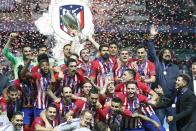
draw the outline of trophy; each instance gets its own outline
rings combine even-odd
[[[73,13],[69,12],[61,16],[61,19],[63,24],[67,29],[68,33],[73,37],[76,36],[74,37],[78,37],[78,40],[81,45],[86,39],[84,35],[83,36],[82,31],[80,27],[80,23],[77,17]]]

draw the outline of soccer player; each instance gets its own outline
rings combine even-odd
[[[24,118],[24,123],[23,121],[24,127],[24,131],[29,131],[30,129],[30,125],[32,124],[34,117],[34,104],[36,97],[37,93],[35,84],[31,78],[25,77],[21,77],[20,73],[21,73],[23,67],[22,65],[17,68],[19,68],[18,71],[18,79],[14,81],[14,84],[15,88],[19,89],[20,93],[21,91],[22,107],[22,112],[23,112],[25,117]]]
[[[148,60],[147,55],[147,51],[144,45],[138,45],[137,50],[137,57],[138,57],[136,61],[132,62],[131,67],[132,65],[133,70],[134,68],[137,73],[138,73],[138,77],[135,78],[145,83],[148,83],[150,86],[150,83],[154,83],[156,79],[155,64]]]
[[[9,86],[7,90],[7,94],[6,92],[7,97],[6,99],[6,96],[5,96],[1,98],[1,105],[4,105],[2,106],[3,108],[3,112],[6,112],[9,119],[10,121],[12,117],[14,113],[14,112],[19,111],[21,111],[22,105],[22,100],[21,102],[20,97],[18,89],[17,89],[13,86]]]
[[[146,120],[151,122],[159,128],[159,124],[155,121],[143,115],[138,113],[139,112],[131,112],[131,110],[126,109],[122,109],[122,100],[121,102],[120,98],[113,98],[111,104],[111,106],[107,107],[105,107],[101,113],[101,117],[109,126],[111,130],[120,131],[126,130],[126,129],[131,131],[133,130],[144,131],[141,124],[140,119]]]
[[[58,125],[58,123],[56,119],[57,110],[56,105],[52,104],[50,104],[46,109],[46,117],[48,121],[49,121],[53,128]],[[47,128],[45,125],[45,123],[41,117],[36,117],[32,125],[31,130],[32,131],[38,130],[43,131],[53,131],[53,129]]]
[[[32,72],[34,73],[28,72],[28,68],[27,68],[30,63],[30,59],[29,61],[24,67],[21,72],[21,76],[33,78],[34,82],[36,85],[37,94],[34,106],[34,113],[35,117],[39,116],[42,110],[43,110],[47,107],[48,103],[48,97],[49,95],[52,99],[53,98],[54,94],[51,95],[52,92],[49,90],[49,87],[50,83],[56,82],[58,76],[55,77],[54,73],[49,67],[49,60],[47,55],[46,54],[42,54],[38,56],[39,70],[39,72]]]
[[[79,72],[78,74],[77,67],[77,62],[73,59],[69,59],[67,63],[67,67],[65,71],[63,72],[64,76],[62,80],[61,81],[61,85],[59,86],[64,87],[66,86],[71,87],[73,93],[80,93],[81,91],[81,86],[82,86],[84,82],[84,79],[83,74],[82,76]]]
[[[16,80],[18,77],[18,67],[19,65],[23,65],[27,63],[28,59],[32,57],[32,51],[30,46],[28,45],[23,46],[22,48],[22,52],[23,56],[21,57],[16,57],[11,53],[9,49],[10,47],[10,45],[14,39],[15,38],[19,35],[15,33],[11,33],[9,38],[4,48],[3,49],[3,54],[12,64],[14,68],[14,75]],[[34,60],[32,60],[31,63],[30,63],[28,68],[31,69],[32,69],[32,67],[37,65],[37,62]]]
[[[90,78],[94,81],[97,86],[101,88],[105,86],[107,79],[114,79],[115,75],[115,70],[117,67],[116,61],[114,61],[110,58],[108,46],[104,45],[101,45],[99,48],[99,54],[100,56],[93,61],[91,67],[91,71]]]
[[[90,69],[91,65],[91,63],[89,59],[90,59],[90,50],[86,48],[85,48],[81,50],[80,53],[80,58],[78,66],[78,71],[82,73],[84,75],[88,77],[90,74],[91,67]]]

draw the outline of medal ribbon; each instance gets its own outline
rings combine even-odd
[[[138,72],[140,75],[141,76],[145,76],[145,74],[144,70],[146,66],[147,61],[145,60],[142,64],[138,63]]]
[[[49,82],[49,81],[51,78],[50,72],[47,76],[48,77],[43,77],[43,82],[44,90],[47,91],[48,90]]]
[[[138,107],[139,103],[139,99],[136,97],[137,98],[132,101],[131,102],[130,98],[128,98],[129,106],[132,113],[137,109],[140,107]]]
[[[164,63],[162,63],[164,72],[167,72],[167,70],[169,66]]]
[[[104,62],[104,60],[100,58],[97,59],[100,61],[104,68],[105,72],[105,74],[107,74],[111,72],[112,72],[112,64],[110,60],[109,61],[108,63]]]

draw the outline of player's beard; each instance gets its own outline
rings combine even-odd
[[[105,53],[102,57],[104,61],[108,60],[110,56],[108,53]]]
[[[163,61],[167,64],[171,62],[171,56],[169,55],[164,56],[167,58],[163,58]]]
[[[113,115],[118,115],[122,113],[121,110],[115,110],[114,112],[113,110]]]
[[[64,98],[68,105],[72,103],[70,102],[72,102],[70,97],[68,98]]]

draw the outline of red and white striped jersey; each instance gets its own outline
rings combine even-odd
[[[38,126],[45,127],[45,123],[41,117],[36,117],[32,124],[31,129],[30,131],[35,131],[35,126],[40,125]],[[55,118],[51,123],[52,127],[55,127],[60,124],[58,122]]]
[[[137,72],[136,79],[139,80],[140,80],[140,77],[143,76],[147,79],[151,77],[151,76],[155,76],[156,74],[155,67],[154,63],[153,63],[148,60],[146,60],[142,62],[136,61],[135,61],[131,63],[131,67],[132,69],[136,69],[137,70],[136,74]]]
[[[70,102],[70,104],[66,105],[64,103],[62,99],[60,103],[55,103],[56,106],[59,112],[58,115],[59,115],[60,123],[62,123],[66,121],[65,118],[66,113],[70,112],[68,111],[70,110],[74,110],[72,109],[76,108],[75,103],[74,102]]]
[[[91,69],[91,62],[87,63],[82,62],[84,61],[79,61],[78,67],[78,71],[80,74],[84,74],[83,75],[88,77],[89,75],[90,77]]]
[[[61,83],[61,87],[63,87],[67,86],[71,88],[72,89],[72,93],[77,94],[75,93],[80,93],[81,91],[81,86],[83,85],[84,81],[84,76],[79,73],[77,73],[73,76],[71,76],[66,72],[68,71],[64,71],[64,78],[65,79],[61,80],[60,85]]]
[[[49,81],[51,80],[51,76],[49,73],[47,77],[43,77],[39,72],[34,72],[33,74],[32,72],[32,77],[35,81],[35,83],[37,90],[37,96],[35,101],[34,106],[39,109],[44,109],[46,108],[48,104],[48,100],[47,91],[49,87]]]
[[[33,80],[32,79],[28,81],[21,81],[18,79],[17,78],[14,82],[14,86],[21,91],[22,94],[21,95],[23,106],[23,107],[27,107],[25,106],[29,107],[34,106],[35,99],[37,94],[35,93],[37,93],[35,84]]]
[[[123,72],[127,69],[131,69],[131,66],[129,62],[128,64],[123,66],[123,65],[118,66],[116,70],[115,71],[115,76],[119,78],[122,78]]]
[[[144,95],[149,95],[149,93],[152,89],[145,83],[139,81],[135,81],[137,82],[138,92],[136,93]],[[125,83],[121,82],[123,83],[119,83],[116,87],[115,92],[121,92],[126,95],[127,93],[126,87]]]
[[[106,63],[102,58],[98,58],[94,60],[91,65],[91,72],[90,76],[91,78],[95,78],[95,83],[96,83],[98,87],[104,87],[107,79],[114,79],[115,73],[115,71],[117,67],[117,63],[111,59],[109,57],[109,59]]]
[[[148,98],[148,97],[138,94],[137,95],[136,99],[132,100],[130,100],[127,96],[124,104],[124,106],[125,108],[131,110],[133,112],[136,110],[138,110],[143,114],[146,116],[150,116],[154,114],[155,114],[155,113],[151,106],[147,104]]]

